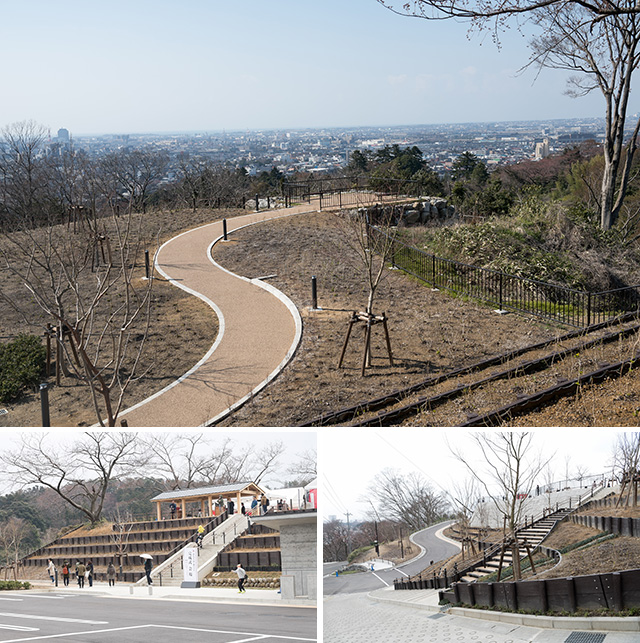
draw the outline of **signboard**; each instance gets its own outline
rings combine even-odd
[[[183,550],[183,567],[184,579],[181,585],[184,588],[196,588],[200,587],[200,584],[198,576],[198,547],[194,544],[192,544]]]

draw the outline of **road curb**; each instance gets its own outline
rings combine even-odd
[[[515,625],[547,629],[593,631],[601,631],[640,632],[640,617],[555,617],[549,616],[508,613],[468,608],[452,607],[445,611],[450,615],[493,621]]]

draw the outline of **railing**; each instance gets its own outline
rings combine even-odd
[[[438,288],[486,302],[500,310],[509,310],[529,314],[579,328],[606,321],[628,312],[640,310],[640,285],[599,292],[581,291],[553,284],[508,274],[436,256],[401,241],[396,237],[393,241],[393,246],[390,257],[392,265]],[[377,234],[388,236],[384,231],[377,229]]]

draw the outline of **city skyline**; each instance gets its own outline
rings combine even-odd
[[[505,33],[499,50],[487,35],[467,35],[467,25],[452,22],[434,23],[397,16],[373,0],[356,0],[345,5],[333,0],[309,6],[283,0],[273,3],[226,3],[191,0],[178,9],[168,1],[127,3],[117,0],[107,6],[94,6],[72,0],[52,4],[42,0],[2,5],[4,31],[1,48],[12,64],[5,69],[5,99],[0,110],[2,125],[32,119],[54,131],[63,126],[75,134],[227,131],[487,122],[600,116],[605,112],[600,95],[571,100],[563,94],[565,73],[544,71],[534,85],[534,70],[516,73],[528,61],[527,38],[516,32]]]

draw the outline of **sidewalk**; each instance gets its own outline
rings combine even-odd
[[[571,632],[594,632],[607,633],[606,642],[626,643],[631,641],[640,642],[640,617],[555,617],[520,614],[454,607],[439,606],[438,590],[396,590],[390,587],[368,593],[367,598],[371,601],[404,608],[411,608],[433,614],[447,615],[453,618],[460,619],[460,623],[474,623],[474,627],[491,628],[509,628],[514,631],[536,630],[535,641],[548,642],[565,641]]]
[[[281,599],[281,595],[277,590],[267,589],[255,589],[247,588],[246,593],[241,594],[234,588],[222,588],[204,587],[198,588],[162,587],[158,585],[142,586],[120,583],[110,587],[105,583],[94,583],[94,587],[85,586],[82,590],[73,582],[66,588],[60,579],[58,587],[47,581],[29,581],[33,588],[29,590],[16,590],[16,595],[25,592],[40,594],[46,592],[79,595],[89,595],[114,598],[157,600],[181,600],[195,602],[212,602],[242,604],[256,604],[274,606],[303,607],[316,607],[316,601],[306,599],[286,600]],[[10,597],[13,592],[2,592],[1,597]]]

